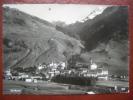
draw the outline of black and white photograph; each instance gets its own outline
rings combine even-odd
[[[2,18],[3,16],[3,44],[3,52],[2,56],[3,60],[3,94],[28,95],[30,94],[35,95],[65,95],[82,94],[86,95],[120,93],[129,93],[129,58],[130,60],[129,51],[129,44],[128,17],[128,6],[110,5],[101,5],[79,4],[4,4]]]

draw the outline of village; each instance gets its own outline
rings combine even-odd
[[[66,62],[62,62],[58,63],[52,62],[51,63],[46,65],[45,63],[41,64],[38,64],[38,67],[33,69],[31,68],[29,68],[30,70],[25,69],[22,71],[20,71],[20,67],[18,71],[15,71],[18,73],[12,73],[11,69],[6,70],[4,73],[4,79],[5,81],[9,81],[24,82],[26,84],[41,84],[39,83],[46,85],[43,83],[48,82],[47,84],[56,84],[67,87],[69,91],[70,90],[73,89],[77,89],[81,91],[85,89],[85,91],[87,94],[91,94],[91,93],[95,94],[96,92],[99,93],[106,92],[104,93],[117,92],[129,92],[128,87],[126,83],[127,83],[128,79],[126,75],[121,76],[115,75],[111,75],[106,64],[103,64],[106,66],[101,66],[93,61],[91,59],[89,63],[84,63],[78,62],[74,65],[77,67],[71,67],[73,68],[67,67],[70,65]],[[74,82],[74,84],[72,83],[70,82]],[[25,71],[24,70],[27,70],[27,72]],[[67,85],[62,85],[64,84],[66,84]],[[11,88],[10,93],[12,90]],[[33,88],[36,89],[36,87]],[[37,89],[39,92],[38,88]],[[89,82],[88,80],[89,78]],[[87,85],[87,89],[86,87]]]
[[[44,80],[47,81],[51,81],[52,78],[58,75],[67,76],[85,77],[89,77],[96,78],[98,80],[127,80],[127,76],[123,75],[123,76],[114,75],[110,75],[109,72],[108,67],[106,66],[99,66],[94,62],[91,60],[88,64],[84,63],[79,63],[77,62],[75,66],[77,67],[73,68],[69,68],[67,62],[62,62],[58,63],[52,62],[49,64],[48,65],[44,64],[38,64],[38,67],[31,73],[35,73],[31,75],[30,72],[25,72],[21,71],[21,72],[18,71],[16,75],[13,75],[10,69],[6,70],[5,69],[4,76],[5,76],[4,79],[9,80],[19,80],[27,82],[33,82],[35,83],[40,82]]]

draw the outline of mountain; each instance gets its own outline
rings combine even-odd
[[[112,74],[123,74],[127,75],[128,73],[129,68],[128,67],[129,50],[128,29],[128,7],[126,6],[109,6],[111,7],[107,7],[103,12],[92,19],[89,19],[84,22],[77,22],[75,23],[64,27],[58,26],[57,29],[63,32],[68,35],[77,39],[80,39],[85,46],[85,48],[81,54],[80,56],[84,61],[89,62],[90,58],[93,59],[94,62],[99,63],[106,63],[111,67],[109,68],[108,68]]]
[[[88,24],[82,28],[78,33],[80,35],[81,39],[83,39],[86,43],[86,48],[89,50],[93,49],[97,46],[98,42],[107,41],[111,39],[112,38],[116,38],[120,40],[124,38],[128,39],[128,11],[126,6],[124,7],[125,6],[122,6],[118,7],[110,7],[106,9],[105,10],[102,14],[97,16],[91,21],[86,22],[85,24]]]
[[[84,46],[80,43],[80,41],[65,34],[57,30],[53,24],[46,21],[30,15],[20,11],[19,10],[7,7],[4,7],[3,10],[3,37],[4,57],[4,64],[5,68],[12,67],[10,68],[21,67],[29,67],[34,66],[40,63],[50,63],[54,60],[55,62],[67,60],[70,56],[75,54],[79,54],[81,50]]]
[[[86,20],[85,22],[77,22],[64,27],[58,26],[57,25],[57,30],[59,30],[73,37],[79,37],[83,42],[84,40],[87,50],[91,50],[95,48],[99,42],[105,41],[111,39],[114,34],[114,36],[115,38],[120,36],[122,38],[128,38],[128,7],[126,6],[113,6],[106,8],[103,12],[95,17],[96,18]]]
[[[89,19],[84,22],[77,22],[73,24],[67,26],[65,25],[61,26],[62,23],[58,23],[58,25],[53,24],[46,21],[33,16],[27,14],[16,9],[7,8],[3,8],[3,31],[4,35],[3,36],[4,58],[4,64],[5,68],[9,67],[13,68],[18,67],[29,67],[37,65],[40,63],[49,63],[53,61],[57,62],[69,60],[72,56],[78,54],[83,62],[90,62],[90,58],[96,63],[104,66],[105,62],[108,67],[110,74],[128,75],[129,67],[128,69],[129,56],[128,23],[128,6],[113,6],[106,8],[103,12],[92,19]]]

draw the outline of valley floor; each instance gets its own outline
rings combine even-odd
[[[66,84],[55,83],[46,81],[41,82],[37,83],[32,83],[34,82],[28,83],[21,81],[4,80],[4,82],[3,80],[4,84],[3,93],[6,94],[26,94],[43,95],[56,95],[54,94],[58,95],[61,94],[65,95],[78,94],[86,94],[88,91],[93,92],[94,92],[94,94],[106,93],[121,92],[118,90],[119,91],[110,90],[112,87],[113,89],[115,85],[118,85],[122,87],[126,87],[127,89],[127,90],[124,91],[127,92],[128,92],[128,87],[128,82],[121,82],[111,81],[113,82],[107,81],[98,81],[96,84],[96,86],[82,86]]]

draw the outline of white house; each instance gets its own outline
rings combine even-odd
[[[66,63],[65,62],[61,62],[60,64],[64,69],[66,67]]]
[[[97,64],[96,63],[92,63],[90,66],[91,71],[92,70],[96,70],[97,68]]]
[[[52,63],[48,65],[51,67],[57,68],[58,66],[58,64],[53,62]]]
[[[39,63],[38,70],[42,70],[44,67],[41,63],[40,65]]]
[[[33,79],[33,82],[36,83],[38,82],[37,79]]]
[[[31,79],[42,79],[42,77],[40,76],[31,76]]]
[[[10,69],[8,70],[6,70],[5,73],[7,76],[11,76],[12,75]]]
[[[29,79],[25,79],[25,82],[29,83],[33,81],[32,79],[28,78]]]
[[[98,68],[97,75],[108,75],[109,73],[107,69],[102,68]]]
[[[108,76],[98,76],[98,79],[101,80],[108,80]]]

